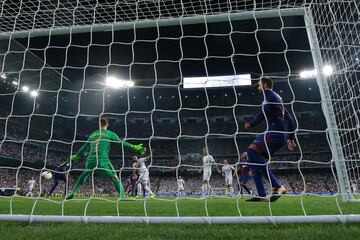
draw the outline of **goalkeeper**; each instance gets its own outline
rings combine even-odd
[[[80,187],[84,185],[90,175],[93,174],[104,179],[109,179],[114,183],[116,190],[119,194],[121,199],[125,199],[125,193],[124,188],[116,173],[115,169],[110,161],[108,156],[111,142],[120,143],[126,147],[130,148],[139,153],[142,154],[146,153],[146,148],[142,146],[144,144],[133,145],[119,138],[117,134],[107,129],[109,125],[107,119],[101,117],[101,129],[97,130],[92,133],[87,141],[80,149],[76,155],[71,156],[71,162],[75,162],[80,157],[89,149],[89,153],[86,160],[85,165],[85,170],[80,176],[71,194],[66,198],[67,200],[72,199],[75,197]]]

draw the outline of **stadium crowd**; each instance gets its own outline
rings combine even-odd
[[[333,194],[337,192],[337,186],[334,176],[330,173],[324,173],[320,175],[317,173],[299,173],[282,173],[278,174],[280,182],[287,188],[289,194]],[[0,188],[17,188],[20,195],[25,195],[27,192],[27,183],[33,176],[36,182],[34,193],[36,195],[48,193],[54,181],[41,178],[41,170],[31,170],[23,168],[19,169],[8,169],[2,168],[0,171]],[[151,187],[157,195],[177,195],[177,182],[175,176],[162,176],[156,172],[150,171]],[[111,181],[105,181],[95,177],[93,181],[91,176],[84,187],[80,190],[79,194],[90,195],[94,194],[99,195],[115,195],[117,194]],[[182,177],[185,181],[185,195],[201,195],[202,174],[198,173],[192,173]],[[213,176],[210,182],[214,194],[224,194],[226,189],[224,179],[221,175],[214,172]],[[78,174],[72,175],[70,171],[70,181],[69,185],[71,190],[78,178]],[[61,182],[53,194],[64,194],[64,182]],[[235,176],[233,185],[235,193],[239,193],[238,182]],[[126,187],[128,177],[128,172],[123,172],[122,181]],[[255,190],[255,185],[251,179],[246,183],[249,188]],[[267,182],[267,187],[270,187]]]
[[[250,108],[248,112],[236,111],[236,122],[232,111],[218,110],[216,111],[189,113],[181,112],[180,117],[168,113],[156,112],[152,116],[142,117],[131,117],[111,120],[110,129],[115,132],[121,137],[126,137],[130,143],[144,143],[148,149],[157,149],[149,163],[149,169],[152,174],[151,183],[158,194],[174,194],[178,191],[175,178],[163,176],[162,171],[169,167],[178,167],[183,171],[191,171],[200,168],[202,161],[201,149],[207,145],[217,164],[221,164],[225,158],[232,164],[237,164],[241,153],[246,150],[249,144],[254,139],[254,134],[246,133],[243,127],[244,116],[252,115],[256,112]],[[91,131],[98,128],[98,119],[79,117],[76,121],[76,137],[72,125],[66,126],[63,122],[59,128],[51,130],[47,127],[41,128],[47,124],[44,119],[29,119],[25,117],[19,118],[13,117],[6,122],[3,118],[0,125],[0,136],[2,140],[0,146],[0,157],[9,160],[17,160],[19,164],[28,162],[36,164],[38,171],[18,170],[1,170],[1,187],[17,187],[21,189],[26,189],[26,181],[33,176],[39,184],[41,168],[55,169],[54,167],[70,159],[71,151],[76,152],[87,138]],[[299,129],[306,129],[297,133],[297,141],[299,148],[291,154],[284,148],[273,157],[271,165],[273,169],[286,169],[307,168],[331,167],[331,155],[325,133],[311,131],[327,129],[324,121],[316,121],[323,116],[307,109],[298,108],[302,111],[298,116]],[[315,179],[319,174],[305,174],[306,193],[332,192],[336,191],[336,185],[333,177],[327,174],[320,175],[320,180]],[[132,166],[130,157],[135,153],[126,149],[122,149],[120,145],[113,145],[110,152],[110,157],[116,169],[122,169],[124,177]],[[288,173],[279,177],[290,193],[301,193],[304,189],[304,182],[300,174]],[[115,190],[111,183],[96,179],[92,188],[90,180],[80,191],[81,194],[89,194],[93,192],[101,194],[114,194]],[[186,184],[186,193],[196,194],[201,192],[201,173],[196,176],[184,176]],[[212,187],[222,192],[224,187],[223,180],[220,176],[214,176],[211,183]],[[41,179],[41,193],[49,189],[52,182]],[[71,165],[71,170],[84,168],[82,161]],[[78,175],[77,171],[70,179],[70,189]],[[63,183],[59,186],[55,193],[62,193]],[[254,131],[261,132],[266,127],[262,125]],[[249,181],[250,188],[255,189],[253,182]],[[208,124],[204,120],[205,113],[208,117]],[[205,134],[210,134],[205,140]],[[74,136],[77,141],[73,144]],[[217,136],[211,134],[223,134]],[[127,181],[123,176],[123,182]]]

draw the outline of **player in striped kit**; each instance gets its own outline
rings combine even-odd
[[[126,189],[125,192],[127,192],[128,196],[130,196],[135,197],[136,195],[135,196],[136,191],[138,176],[136,172],[136,170],[134,170],[130,175],[128,179],[127,186],[124,188]]]
[[[239,187],[240,195],[244,194],[243,193],[243,189],[245,189],[249,195],[253,194],[251,189],[249,189],[247,185],[246,185],[252,174],[250,169],[247,163],[248,159],[248,157],[247,152],[243,152],[242,157],[242,161],[240,162],[240,166]],[[236,171],[237,173],[237,170]]]

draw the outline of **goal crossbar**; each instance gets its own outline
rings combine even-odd
[[[162,27],[180,25],[200,24],[205,22],[208,23],[222,22],[232,20],[230,21],[244,20],[256,18],[256,19],[278,17],[303,16],[305,12],[304,8],[292,8],[290,9],[266,10],[250,12],[248,11],[229,13],[209,15],[199,16],[199,15],[187,17],[171,18],[165,18],[150,20],[141,20],[130,22],[117,22],[106,24],[83,25],[79,25],[62,27],[33,29],[21,31],[5,32],[0,32],[0,39],[33,37],[52,35],[58,35],[75,34],[92,32],[124,30],[136,28],[145,28]]]

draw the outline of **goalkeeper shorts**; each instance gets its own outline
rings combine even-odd
[[[89,161],[87,162],[86,163],[86,170],[94,170],[94,175],[99,177],[103,179],[111,179],[118,176],[117,175],[116,172],[113,166],[110,161],[104,162],[99,161],[99,164],[95,164],[97,163],[93,161]]]

